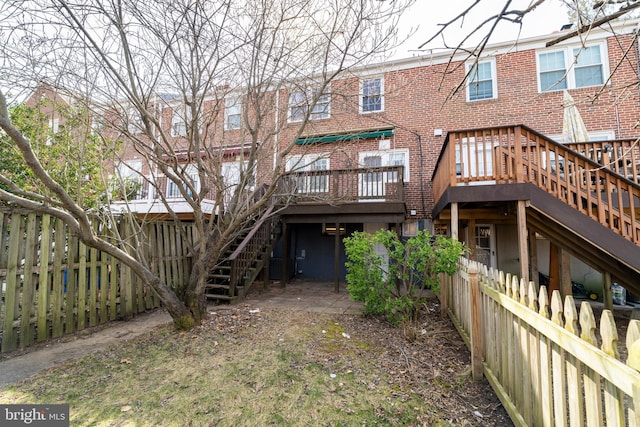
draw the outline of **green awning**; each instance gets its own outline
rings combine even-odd
[[[394,133],[394,129],[385,129],[387,130],[366,131],[353,133],[335,134],[319,136],[313,136],[300,138],[296,141],[296,145],[304,145],[335,142],[346,141],[358,139],[372,139],[388,137],[392,136]]]

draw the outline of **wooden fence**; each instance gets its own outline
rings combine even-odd
[[[136,314],[158,307],[160,302],[155,293],[128,268],[107,254],[85,246],[77,237],[71,234],[63,222],[51,216],[25,212],[0,210],[0,284],[1,288],[0,311],[0,352],[7,352],[113,320],[130,318]],[[141,250],[150,267],[169,285],[179,286],[189,277],[190,261],[186,248],[175,224],[168,222],[146,223],[134,233],[129,222],[121,220],[111,225],[96,221],[95,227],[104,238],[113,239],[117,233],[130,250]],[[191,240],[195,238],[190,224],[184,224],[184,230]]]
[[[461,258],[459,274],[442,280],[441,297],[443,314],[448,314],[471,350],[472,372],[476,378],[484,374],[501,400],[514,423],[519,426],[640,426],[640,320],[631,320],[627,328],[626,339],[621,352],[618,348],[618,331],[611,311],[603,310],[598,327],[590,302],[583,301],[578,312],[573,296],[567,296],[563,305],[559,292],[554,290],[550,302],[545,287],[536,290],[533,282],[526,284],[515,277]]]

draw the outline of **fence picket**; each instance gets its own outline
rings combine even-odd
[[[635,370],[640,371],[640,320],[633,319],[630,322],[627,330],[626,341],[625,341],[628,353],[627,365]],[[629,427],[640,427],[640,384],[635,384],[634,386],[628,411]]]
[[[624,415],[625,411],[624,406],[624,394],[613,384],[609,381],[604,381],[604,388],[605,420],[607,426],[625,426]],[[613,317],[613,313],[609,310],[604,310],[601,317],[600,324],[600,332],[602,340],[601,348],[603,352],[616,359],[620,358],[618,347],[618,337],[617,328]]]
[[[539,425],[542,423],[541,400],[541,358],[543,357],[541,353],[541,335],[531,324],[529,327],[529,354],[530,359],[529,364],[531,383],[532,396],[536,397],[532,401],[532,405],[533,425]],[[534,312],[538,312],[538,304],[535,283],[530,280],[527,291],[528,308]]]
[[[87,311],[87,289],[88,285],[87,280],[87,248],[85,244],[79,241],[78,245],[79,257],[78,261],[77,284],[77,330],[83,330],[87,325],[86,319]]]
[[[49,309],[51,286],[51,275],[48,269],[50,257],[52,252],[51,241],[52,234],[51,229],[51,215],[43,215],[41,221],[41,240],[40,244],[39,269],[37,315],[37,341],[40,342],[46,340],[49,334],[49,324],[47,316]]]
[[[543,335],[540,335],[540,394],[541,398],[540,405],[540,425],[546,427],[550,427],[554,425],[554,421],[553,414],[554,410],[553,405],[553,391],[552,368],[552,356],[551,343],[549,339]],[[544,319],[549,319],[549,304],[547,291],[547,287],[541,287],[539,292],[538,299],[539,308],[538,312]]]
[[[554,415],[555,425],[562,427],[567,427],[568,411],[567,402],[565,398],[567,388],[566,363],[566,355],[564,349],[556,343],[552,343],[552,366],[553,388],[553,395]],[[560,327],[564,329],[564,310],[560,293],[557,289],[552,292],[551,307],[551,321]]]
[[[36,262],[37,240],[38,236],[37,229],[37,218],[35,213],[31,213],[27,215],[26,228],[26,232],[24,244],[24,262],[22,270],[23,274],[21,302],[20,325],[20,347],[23,348],[33,344],[35,339],[35,326],[32,320],[32,313],[37,312],[34,308],[34,299],[38,296],[35,289],[37,281],[35,280],[34,269],[37,265]]]
[[[19,306],[18,271],[17,273],[18,261],[22,240],[22,216],[19,214],[13,214],[9,219],[9,223],[7,227],[9,230],[9,245],[7,253],[7,271],[5,297],[5,304],[3,328],[3,349],[12,350],[17,349],[18,339],[17,331],[14,325],[14,321],[19,319]]]
[[[600,376],[587,364],[582,365],[584,394],[586,417],[586,426],[598,427],[602,425],[602,406]],[[595,335],[596,325],[596,321],[591,306],[588,302],[583,301],[580,308],[579,319],[580,319],[581,339],[586,342],[597,347],[597,340]]]
[[[63,269],[63,263],[66,250],[60,250],[65,247],[66,240],[65,229],[65,225],[60,219],[55,219],[53,267],[52,300],[51,315],[52,313],[52,337],[57,338],[62,336],[64,332],[64,313],[63,309],[64,301],[64,293],[65,287]]]
[[[100,278],[99,309],[99,323],[104,323],[108,321],[108,299],[110,287],[109,286],[109,255],[105,252],[100,252],[100,270],[99,274]]]
[[[569,407],[569,425],[572,427],[580,427],[584,426],[584,407],[582,391],[581,362],[574,356],[570,354],[565,357],[567,369],[567,387]],[[574,301],[572,296],[566,296],[564,305],[565,329],[570,333],[574,335],[579,335],[578,324],[578,316]]]

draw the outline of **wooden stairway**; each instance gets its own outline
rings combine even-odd
[[[229,248],[222,258],[222,262],[213,268],[209,275],[207,284],[205,288],[205,296],[209,300],[233,302],[244,297],[253,283],[270,261],[270,255],[273,247],[280,237],[278,224],[280,218],[276,215],[271,215],[273,207],[264,214],[261,220],[257,221],[249,232],[238,237]]]

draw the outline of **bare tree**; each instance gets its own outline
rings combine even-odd
[[[200,241],[191,248],[194,269],[188,284],[175,292],[150,269],[143,253],[127,251],[121,244],[103,239],[91,228],[88,213],[43,168],[26,137],[10,122],[7,97],[0,91],[0,126],[15,143],[28,166],[53,197],[12,186],[13,191],[0,190],[0,199],[8,203],[51,214],[63,220],[87,245],[104,251],[121,260],[154,289],[178,325],[185,328],[198,323],[206,313],[204,293],[208,272],[219,262],[228,245],[259,218],[275,213],[271,206],[285,171],[285,159],[321,105],[333,82],[353,67],[378,59],[398,43],[396,22],[412,0],[385,2],[373,0],[337,0],[329,2],[316,0],[160,0],[149,2],[134,0],[93,0],[82,2],[58,0],[7,1],[0,9],[3,72],[0,76],[0,86],[15,96],[45,77],[81,100],[91,100],[87,107],[108,124],[100,131],[106,138],[122,140],[125,152],[134,153],[143,161],[145,173],[139,173],[177,223],[181,220],[163,190],[167,179],[189,207]],[[298,89],[302,95],[298,120],[292,125],[281,111],[287,104],[287,96]],[[226,179],[222,161],[229,146],[237,149],[238,160],[233,183]],[[234,102],[242,104],[240,117],[224,117]]]

